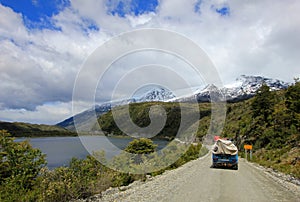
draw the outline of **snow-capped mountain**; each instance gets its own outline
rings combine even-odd
[[[237,78],[235,82],[228,84],[221,88],[219,88],[213,84],[210,84],[203,88],[204,89],[199,88],[191,95],[171,100],[174,101],[185,102],[194,101],[195,99],[199,102],[208,102],[212,100],[217,101],[225,101],[233,102],[248,99],[254,96],[263,83],[268,85],[272,91],[286,89],[290,84],[276,79],[272,79],[259,76],[247,76],[243,75]]]
[[[154,88],[150,90],[145,92],[141,95],[139,97],[121,100],[113,101],[99,105],[96,105],[93,107],[76,115],[65,120],[57,124],[56,125],[72,130],[86,131],[88,129],[92,128],[92,127],[95,123],[95,121],[93,121],[93,116],[95,112],[97,117],[98,117],[107,112],[111,110],[111,108],[115,107],[116,106],[125,105],[131,103],[149,102],[154,101],[166,101],[171,99],[175,97],[175,95],[170,91],[164,88],[160,87],[154,87]],[[74,123],[74,119],[76,119],[76,129]]]
[[[262,85],[264,83],[269,86],[272,91],[278,90],[285,89],[289,86],[289,83],[284,82],[277,79],[265,78],[266,77],[256,76],[247,76],[243,75],[238,78],[237,78],[235,82],[231,84],[225,85],[226,86],[220,90],[224,93],[225,97],[226,95],[226,100],[232,101],[237,100],[246,99],[251,97],[255,95],[257,91]]]
[[[171,99],[175,98],[175,95],[170,91],[164,88],[160,87],[155,87],[157,88],[154,88],[149,91],[144,93],[145,94],[135,99],[137,103],[138,102],[143,102],[160,101],[167,101]]]
[[[74,121],[74,116],[79,126],[76,130],[86,131],[87,128],[91,128],[95,123],[91,121],[95,112],[97,117],[98,117],[107,112],[112,108],[116,106],[129,104],[130,103],[136,103],[156,101],[167,102],[186,102],[195,101],[195,99],[199,102],[208,102],[212,100],[217,101],[224,101],[235,102],[247,99],[253,97],[257,91],[263,83],[267,84],[272,91],[277,90],[286,89],[290,84],[276,79],[272,79],[259,76],[248,76],[242,75],[234,82],[230,84],[225,85],[224,87],[219,89],[218,87],[212,84],[207,85],[205,88],[198,88],[194,93],[190,95],[182,96],[180,98],[176,98],[174,94],[167,89],[160,87],[154,87],[148,90],[133,98],[110,102],[105,104],[97,105],[92,108],[67,119],[57,124],[58,125],[66,128],[71,130],[75,130]]]
[[[224,101],[225,99],[223,93],[218,87],[213,84],[209,84],[203,89],[199,91],[199,90],[194,93],[194,95],[197,101],[200,102],[204,102],[212,100],[217,101]]]

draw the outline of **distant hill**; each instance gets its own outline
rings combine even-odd
[[[4,122],[0,121],[0,130],[7,130],[12,136],[17,137],[33,137],[54,136],[76,136],[77,134],[62,127],[49,125],[41,124],[33,124],[17,122],[12,122],[14,123],[8,122]]]

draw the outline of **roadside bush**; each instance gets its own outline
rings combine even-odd
[[[192,160],[194,160],[202,156],[208,152],[208,150],[200,144],[195,145],[191,144],[193,145],[190,145],[186,152],[173,164],[169,167],[175,169],[176,168]]]
[[[113,185],[113,180],[116,174],[115,172],[110,170],[104,166],[92,156],[87,156],[87,159],[81,159],[73,158],[70,163],[68,167],[59,167],[51,171],[46,169],[42,171],[39,181],[39,186],[41,190],[40,199],[38,200],[45,201],[68,201],[72,199],[86,198],[94,194],[105,190]]]
[[[208,150],[200,144],[194,145],[190,145],[184,144],[177,142],[170,142],[167,147],[156,153],[156,152],[149,154],[140,154],[130,155],[124,152],[114,158],[111,163],[112,163],[113,167],[121,171],[130,173],[131,172],[141,173],[140,175],[136,175],[132,178],[142,180],[146,179],[146,174],[149,174],[153,176],[163,173],[165,170],[174,169],[182,165],[187,162],[198,158],[202,156],[208,152]],[[159,168],[164,168],[161,170],[157,170]],[[133,145],[132,141],[129,145]],[[133,148],[132,146],[128,148]],[[137,142],[138,140],[133,141]],[[156,170],[158,171],[152,171]]]
[[[193,144],[187,147],[187,145],[181,144],[174,144],[173,142],[174,151],[177,151],[181,152],[185,150],[187,151],[179,157],[174,163],[168,166],[164,169],[156,172],[151,173],[152,176],[155,176],[160,174],[167,170],[175,169],[192,160],[194,160],[208,153],[208,149],[206,147],[202,147],[202,144],[193,145]],[[170,153],[170,159],[175,159],[173,158],[177,155],[174,153]],[[169,161],[167,160],[166,160],[167,162]]]
[[[34,200],[36,196],[35,195],[33,189],[37,178],[39,174],[41,169],[46,166],[45,156],[40,150],[32,148],[28,141],[18,142],[14,142],[14,138],[10,137],[10,134],[5,131],[1,130],[0,133],[0,199],[2,201],[25,201]]]

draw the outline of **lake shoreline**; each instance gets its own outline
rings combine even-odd
[[[68,136],[62,137],[63,136],[53,137],[54,136],[46,137],[47,136],[39,137],[19,137],[15,138],[15,142],[29,141],[30,145],[34,148],[40,149],[46,156],[48,164],[47,163],[48,168],[53,169],[57,167],[63,166],[67,166],[72,158],[76,158],[83,159],[87,156],[92,154],[92,151],[104,151],[107,158],[109,159],[114,156],[119,154],[133,139],[132,137],[124,136],[114,136],[110,137],[97,135],[91,135],[89,136],[85,135],[83,136],[76,136],[72,137]],[[164,140],[153,140],[154,144],[158,144],[158,148],[162,148],[166,146],[169,142]]]

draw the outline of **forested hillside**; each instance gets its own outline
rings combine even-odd
[[[157,134],[156,138],[174,139],[178,132],[179,126],[182,126],[184,130],[188,129],[192,125],[194,124],[195,116],[199,116],[199,110],[201,117],[205,117],[209,116],[211,112],[210,107],[210,103],[203,103],[199,105],[191,103],[180,103],[182,104],[172,102],[168,103],[164,102],[146,102],[144,103],[134,103],[129,105],[129,110],[130,116],[132,120],[137,126],[141,127],[145,127],[150,124],[149,111],[152,106],[157,105],[163,107],[166,112],[167,118],[166,123],[163,129]],[[106,135],[125,135],[117,126],[114,120],[113,115],[111,111],[99,117],[98,122],[99,124]],[[125,118],[126,108],[123,106],[119,106],[121,107],[115,109],[121,118],[121,120],[123,116]],[[161,112],[158,110],[153,110],[152,112],[153,118],[161,116]],[[189,120],[184,121],[185,125],[183,127],[181,124],[181,115]],[[131,125],[123,125],[124,128],[129,128]],[[124,124],[129,123],[125,120],[124,120]]]
[[[287,90],[281,91],[270,92],[268,87],[264,85],[261,87],[256,96],[252,99],[244,102],[228,105],[226,123],[223,132],[223,136],[233,138],[237,143],[241,152],[243,144],[252,144],[254,148],[254,161],[269,167],[288,173],[293,173],[295,176],[300,177],[300,84],[297,80],[294,85],[290,86]]]

